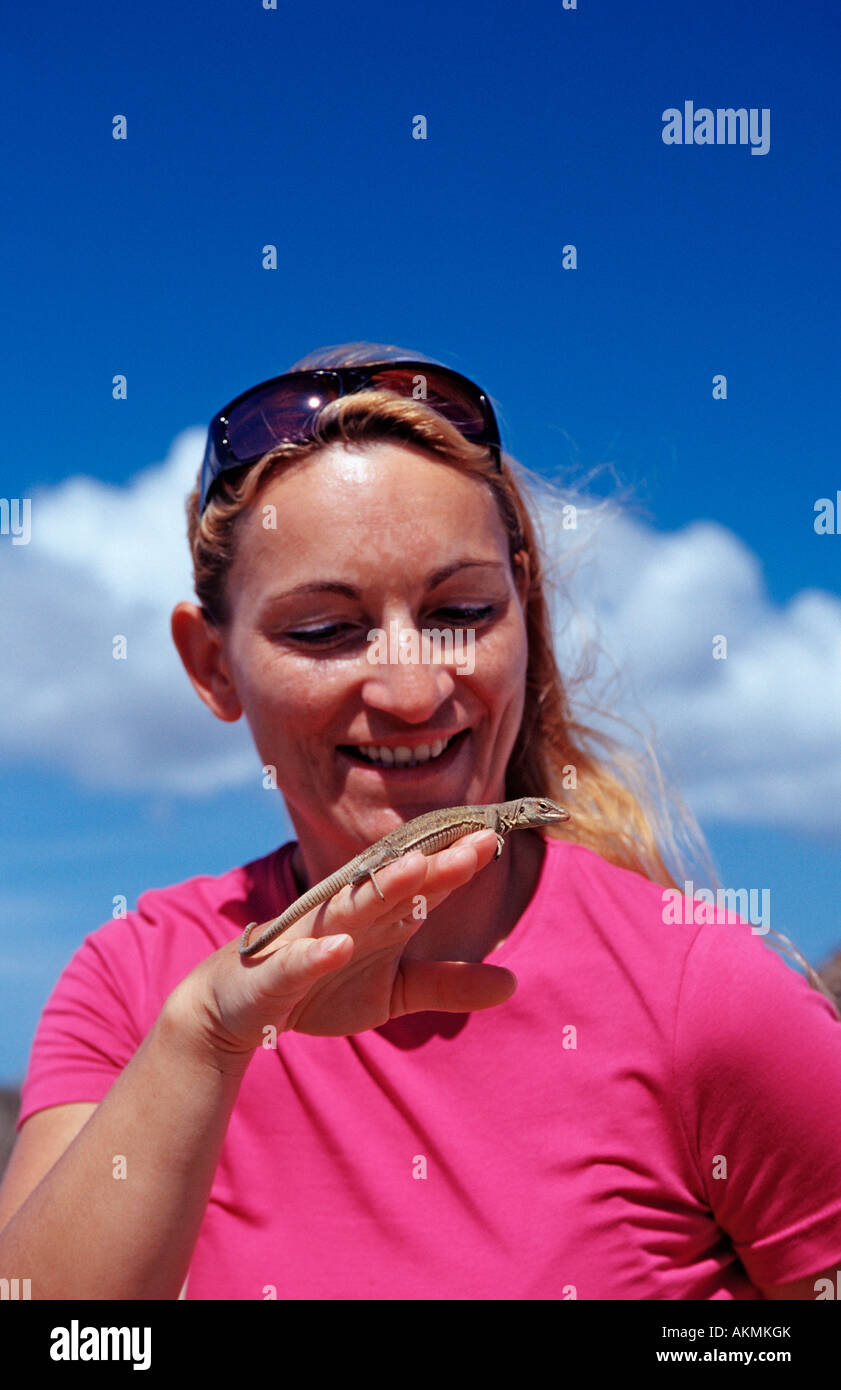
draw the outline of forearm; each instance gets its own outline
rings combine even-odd
[[[317,1036],[350,1036],[407,1013],[430,1010],[462,1013],[497,1006],[510,996],[516,983],[510,971],[483,963],[402,958],[407,942],[420,924],[408,914],[419,891],[433,910],[491,860],[497,836],[486,830],[432,856],[404,855],[379,872],[380,894],[368,882],[326,904],[318,936],[309,936],[305,917],[259,962],[243,962],[234,940],[200,962],[170,996],[152,1030],[91,1117],[38,1184],[0,1232],[0,1275],[30,1280],[33,1299],[176,1299],[187,1274],[226,1132],[243,1077],[268,1023],[280,1033],[289,1029]],[[33,1166],[43,1173],[36,1151]]]
[[[0,1234],[0,1268],[31,1280],[32,1299],[177,1299],[188,1270],[224,1139],[248,1059],[236,1057],[221,1063],[197,1045],[180,1009],[168,1000],[152,1030],[77,1137]]]

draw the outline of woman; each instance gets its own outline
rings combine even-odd
[[[142,895],[135,912],[92,933],[67,967],[40,1021],[23,1095],[20,1137],[0,1198],[0,1268],[31,1270],[33,1297],[177,1298],[210,1299],[710,1299],[813,1298],[841,1260],[840,1104],[841,1030],[831,1006],[741,925],[665,925],[664,888],[672,885],[639,797],[625,775],[610,773],[570,714],[552,655],[535,534],[486,397],[472,382],[409,353],[368,346],[329,350],[291,369],[345,368],[344,376],[285,376],[242,395],[213,420],[200,482],[187,504],[198,602],[177,605],[172,636],[197,694],[220,720],[247,718],[266,778],[282,791],[298,841],[241,868]],[[484,830],[435,855],[403,857],[355,889],[346,888],[247,960],[237,950],[244,927],[267,920],[386,833],[426,810],[529,796],[555,797],[572,817],[556,830],[512,832],[495,864],[496,834]],[[452,633],[451,648],[436,660],[371,660],[375,633]],[[456,635],[471,636],[473,661],[458,663]]]

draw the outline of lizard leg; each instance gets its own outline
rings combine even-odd
[[[384,895],[381,890],[375,876],[375,868],[362,868],[355,874],[351,880],[352,885],[362,882],[369,877],[377,893],[381,900],[385,900]],[[389,863],[393,862],[398,856],[392,855],[375,866],[377,871],[383,868]]]
[[[376,880],[374,868],[367,870],[367,876],[369,876],[378,895],[384,901],[384,896]]]
[[[504,845],[504,836],[497,831],[497,846],[494,857],[496,860],[500,857],[502,853]]]
[[[399,853],[396,854],[392,852],[373,867],[360,869],[353,877],[350,882],[355,885],[369,877],[377,893],[381,900],[385,900],[384,895],[381,890],[375,876],[375,870],[381,870],[396,859],[400,857]]]

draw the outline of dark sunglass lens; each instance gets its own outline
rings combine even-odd
[[[244,461],[258,457],[282,442],[298,440],[306,436],[307,428],[313,417],[324,405],[337,398],[336,386],[326,378],[308,383],[282,383],[255,393],[234,408],[228,419],[226,433],[229,445],[235,457]]]
[[[477,438],[485,432],[487,422],[477,391],[472,391],[457,380],[437,372],[435,368],[422,365],[415,368],[384,370],[376,374],[371,385],[379,385],[403,395],[422,400],[446,418],[467,438]]]

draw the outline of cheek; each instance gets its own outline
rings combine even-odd
[[[511,620],[475,644],[475,673],[473,678],[485,701],[495,707],[499,718],[508,720],[515,712],[518,718],[525,698],[525,680],[527,664],[527,648],[524,629],[519,617]]]
[[[272,645],[268,644],[262,649],[252,654],[252,660],[242,672],[242,699],[251,727],[268,733],[275,743],[293,739],[302,733],[316,734],[330,725],[344,697],[348,679],[347,673],[327,670],[305,660],[279,656]]]

